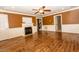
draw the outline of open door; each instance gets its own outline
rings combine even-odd
[[[54,18],[55,23],[54,21],[55,24],[55,28],[56,32],[62,32],[62,15],[55,15]]]

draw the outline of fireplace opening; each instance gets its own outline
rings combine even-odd
[[[25,27],[25,35],[30,34],[32,34],[32,27]]]

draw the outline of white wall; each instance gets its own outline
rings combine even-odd
[[[0,14],[0,29],[4,29],[9,28],[8,23],[8,15],[4,14]]]
[[[62,25],[62,32],[75,33],[79,33],[79,24],[64,24],[66,25]]]
[[[67,32],[67,33],[79,33],[79,24],[62,24],[62,32]],[[45,27],[47,27],[47,31],[56,31],[55,27],[56,28],[56,25],[43,25],[43,27],[42,30],[46,31]],[[55,21],[56,20],[55,17],[54,17],[55,20],[54,21],[54,24],[55,24],[56,21]],[[61,24],[63,20],[61,20]],[[60,14],[62,16],[61,14]],[[55,15],[56,16],[56,15]]]
[[[0,41],[3,40],[12,38],[20,36],[24,36],[25,35],[24,28],[22,27],[18,28],[7,28],[9,29],[0,30]],[[32,29],[33,27],[33,35],[36,31],[37,32],[36,26],[35,28],[33,25]]]
[[[4,14],[0,14],[0,41],[3,40],[12,38],[20,36],[24,36],[25,32],[24,34],[24,27],[14,28],[9,28],[8,21],[8,15]],[[37,27],[32,25],[33,33],[33,35],[36,31],[37,33]],[[31,22],[30,24],[29,20],[26,21],[29,23],[23,26],[27,26],[26,25],[30,26]],[[32,22],[32,17],[30,21]]]
[[[0,30],[0,41],[3,40],[12,38],[24,35],[24,29],[22,28],[11,28],[13,29],[8,29]]]
[[[0,14],[0,40],[6,40],[4,39],[14,38],[15,37],[24,35],[24,30],[21,26],[21,28],[9,28],[8,21],[8,15],[6,14]]]
[[[43,25],[42,28],[43,31],[55,31],[55,25]]]
[[[62,32],[73,33],[79,33],[79,24],[64,24],[66,25],[62,25]],[[42,28],[43,31],[57,31],[55,29],[55,25],[43,25]],[[47,26],[47,30],[46,28]]]
[[[22,23],[23,21],[22,26],[23,27],[32,27],[33,26],[32,22],[32,18],[30,17],[22,17]]]
[[[23,19],[22,23],[23,22],[22,26],[23,28],[28,27],[32,27],[32,33],[33,35],[36,31],[37,33],[37,26],[33,26],[32,19],[31,17],[24,17],[21,19]]]
[[[37,32],[37,26],[33,26],[32,29],[33,34]]]

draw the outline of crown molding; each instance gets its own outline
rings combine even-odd
[[[15,14],[17,14],[29,16],[34,16],[36,15],[32,15],[20,12],[12,11],[7,10],[3,9],[0,9],[0,12],[10,13]]]
[[[44,17],[57,14],[70,11],[74,10],[79,9],[79,7],[74,7],[76,8],[67,9],[69,10],[64,10],[60,12],[58,12],[48,15],[44,16]]]

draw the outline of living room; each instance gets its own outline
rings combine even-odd
[[[79,26],[79,19],[78,21],[79,17],[79,7],[77,6],[41,6],[43,7],[37,6],[1,6],[0,9],[0,51],[12,52],[12,51],[16,52],[14,51],[20,51],[35,52],[35,51],[38,52],[58,52],[56,51],[61,52],[74,52],[79,51],[78,46]],[[40,10],[41,10],[45,11],[41,13]],[[50,43],[47,43],[48,42]]]
[[[3,59],[54,59],[79,59],[79,27],[79,1],[77,0],[45,0],[1,0],[0,3],[0,58]]]

